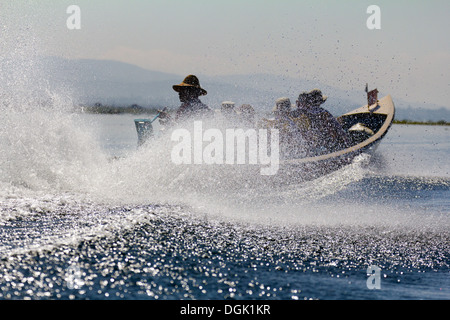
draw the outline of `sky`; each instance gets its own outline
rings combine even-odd
[[[185,75],[193,73],[199,75],[272,74],[317,81],[346,90],[364,89],[366,83],[403,100],[419,103],[422,108],[433,103],[450,108],[450,36],[450,0],[414,1],[317,0],[313,1],[291,0],[130,0],[126,1],[110,0],[0,0],[0,34],[5,40],[2,50],[8,50],[13,46],[32,47],[35,54],[75,59],[82,58],[115,60],[133,64],[151,70]],[[70,30],[67,26],[67,9],[71,4],[80,7],[80,29]],[[371,14],[366,9],[375,3],[380,9],[380,29],[370,30],[366,23]]]

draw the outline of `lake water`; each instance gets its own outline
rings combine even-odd
[[[289,300],[320,299],[450,299],[450,161],[450,127],[393,125],[373,157],[363,155],[347,167],[315,180],[280,187],[270,186],[255,190],[236,183],[236,171],[225,172],[197,167],[182,172],[171,164],[161,143],[137,149],[137,137],[132,116],[51,114],[33,111],[26,115],[10,112],[7,124],[0,129],[2,153],[0,159],[0,299],[185,299],[189,300],[232,299]]]

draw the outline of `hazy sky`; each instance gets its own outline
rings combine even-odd
[[[348,0],[344,1],[258,0],[130,0],[126,1],[110,0],[42,0],[38,1],[0,0],[0,25],[3,37],[9,39],[1,50],[6,50],[16,42],[14,34],[21,37],[19,43],[30,42],[37,53],[72,58],[112,59],[134,64],[148,69],[186,75],[190,73],[203,75],[262,73],[272,73],[295,78],[315,79],[327,84],[350,90],[364,88],[366,82],[382,91],[411,102],[420,102],[424,108],[428,102],[450,107],[450,39],[448,33],[450,29],[450,0],[413,1],[378,1]],[[68,30],[66,22],[70,15],[66,13],[67,6],[77,4],[81,10],[81,30]],[[365,11],[373,3],[381,8],[381,30],[369,30],[365,24],[370,15]]]

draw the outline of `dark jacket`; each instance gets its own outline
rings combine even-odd
[[[295,118],[304,117],[308,119],[309,127],[305,134],[309,145],[314,149],[313,153],[320,154],[337,151],[346,148],[348,145],[348,138],[347,134],[342,127],[334,117],[333,115],[323,108],[316,106],[317,107],[295,109],[291,114]]]
[[[206,116],[212,116],[214,113],[208,106],[203,103],[197,98],[187,102],[182,103],[176,113],[175,121],[177,122],[195,118],[202,118]]]

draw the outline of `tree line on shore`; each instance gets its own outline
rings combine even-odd
[[[164,108],[163,106],[158,106],[144,107],[137,104],[134,104],[127,106],[110,105],[97,102],[92,105],[81,105],[80,108],[81,112],[87,113],[98,114],[156,114],[160,110]],[[450,125],[450,123],[444,120],[434,121],[417,121],[405,119],[400,120],[394,120],[394,124],[424,125]]]
[[[144,107],[137,104],[133,104],[128,106],[106,105],[98,102],[92,105],[80,105],[79,107],[81,112],[85,113],[100,114],[155,114],[164,107],[158,106]]]
[[[395,124],[399,124],[418,125],[450,125],[450,122],[444,121],[446,120],[432,121],[417,121],[409,120],[403,119],[405,120],[394,120],[393,123]]]

